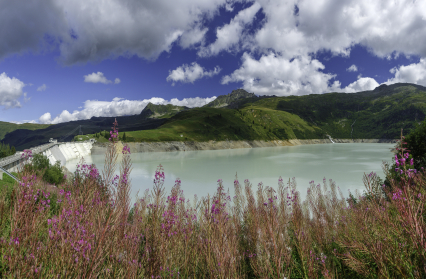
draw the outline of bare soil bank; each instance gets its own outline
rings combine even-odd
[[[328,139],[319,139],[301,140],[295,139],[297,140],[285,140],[263,141],[219,141],[197,142],[181,142],[177,141],[167,142],[135,142],[125,143],[130,147],[131,153],[156,152],[187,151],[204,150],[212,150],[231,149],[246,148],[269,147],[302,145],[311,144],[326,144],[333,143]],[[396,140],[378,139],[357,139],[353,140],[349,139],[332,139],[336,143],[396,143]],[[95,143],[92,148],[91,153],[93,155],[105,154],[107,143]],[[117,149],[121,152],[123,145],[121,142],[117,145]]]

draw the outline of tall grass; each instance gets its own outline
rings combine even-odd
[[[130,205],[131,170],[130,151],[125,145],[120,168],[120,175],[114,176],[118,156],[115,144],[118,132],[115,121],[105,158],[106,164],[101,175],[94,165],[80,164],[73,179],[52,189],[28,168],[21,168],[19,184],[3,187],[0,191],[0,277],[5,278],[422,278],[426,277],[425,200],[425,171],[411,169],[406,150],[401,149],[396,158],[400,172],[398,179],[389,178],[393,187],[381,187],[379,178],[373,173],[364,176],[366,194],[353,196],[346,201],[334,182],[324,180],[321,186],[311,181],[305,201],[301,201],[295,180],[285,182],[280,178],[276,189],[259,184],[256,190],[247,179],[241,184],[236,176],[233,197],[226,193],[220,179],[215,195],[188,201],[181,190],[181,181],[177,179],[170,193],[166,195],[164,185],[165,172],[160,165],[155,174],[153,190],[145,192],[134,205]]]

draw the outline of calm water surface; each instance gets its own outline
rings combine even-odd
[[[164,167],[165,175],[165,188],[168,195],[176,179],[180,178],[182,182],[181,187],[186,198],[192,199],[195,194],[199,197],[215,194],[217,186],[217,180],[222,178],[226,191],[228,187],[233,195],[233,183],[236,173],[241,184],[247,178],[253,185],[253,190],[257,189],[257,184],[261,182],[266,186],[278,188],[278,180],[280,176],[286,181],[290,178],[296,177],[297,187],[303,201],[305,198],[307,189],[311,180],[322,184],[323,178],[330,179],[336,182],[345,197],[349,195],[349,189],[353,194],[357,188],[361,194],[365,188],[362,182],[363,173],[367,174],[373,171],[383,178],[384,176],[381,166],[383,161],[390,162],[392,157],[391,149],[395,144],[354,143],[352,144],[322,144],[281,147],[203,151],[136,153],[131,155],[133,169],[130,176],[132,185],[131,195],[134,203],[138,190],[140,198],[146,189],[152,189],[155,170],[160,163]],[[102,172],[104,165],[104,155],[94,155],[85,157],[86,163],[94,163]],[[66,166],[71,172],[75,171],[78,160],[67,161]]]

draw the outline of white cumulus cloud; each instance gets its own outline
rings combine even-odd
[[[171,99],[169,102],[163,103],[165,104],[169,103],[173,105],[180,106],[186,106],[191,108],[196,107],[200,107],[205,105],[215,100],[216,98],[216,96],[212,96],[214,97],[200,98],[202,97],[189,98],[185,98],[181,100],[180,100],[176,98]]]
[[[202,57],[209,56],[217,55],[220,51],[225,50],[230,50],[233,48],[237,48],[237,43],[241,40],[243,31],[246,25],[253,21],[255,15],[261,7],[256,1],[252,6],[241,11],[232,19],[230,23],[218,28],[216,31],[217,40],[213,43],[206,47],[201,48],[197,54]]]
[[[11,108],[18,107],[22,107],[18,99],[24,94],[23,89],[26,85],[21,81],[14,77],[12,78],[8,77],[4,71],[0,76],[0,106],[4,106],[6,109]],[[25,96],[26,99],[26,93]]]
[[[205,77],[211,77],[218,74],[221,70],[220,66],[216,66],[212,71],[207,71],[197,63],[195,61],[190,65],[184,64],[175,69],[176,70],[169,71],[169,76],[165,79],[169,82],[172,81],[174,86],[176,82],[188,83],[192,83],[196,80]]]
[[[330,50],[333,54],[346,56],[350,54],[350,48],[355,44],[361,44],[368,48],[372,53],[384,59],[394,52],[403,53],[407,55],[414,54],[426,56],[426,30],[425,26],[426,14],[426,2],[405,0],[397,1],[341,0],[311,0],[297,1],[265,0],[258,0],[263,9],[266,18],[265,23],[254,36],[259,47],[264,50],[273,49],[288,58],[309,53],[315,53],[321,50]],[[296,3],[299,13],[294,13]]]
[[[200,107],[216,99],[216,97],[214,96],[210,98],[202,98],[198,97],[192,98],[185,98],[181,100],[174,98],[169,101],[162,98],[154,97],[149,99],[139,100],[125,100],[121,98],[115,98],[111,101],[88,100],[84,102],[84,108],[81,110],[76,110],[71,113],[67,110],[63,111],[53,119],[50,113],[48,112],[39,117],[39,123],[46,124],[54,124],[71,121],[89,119],[94,116],[97,117],[109,117],[140,114],[141,112],[149,102],[156,104],[165,104],[163,105],[171,104],[180,106],[195,107]]]
[[[8,121],[8,122],[16,124],[20,124],[29,123],[38,124],[38,122],[34,120],[23,120],[21,121]]]
[[[225,4],[225,8],[228,12],[232,12],[234,9],[234,8],[231,3],[227,3]]]
[[[2,15],[0,19],[0,26],[9,26],[0,30],[0,58],[15,53],[19,53],[30,50],[39,51],[59,46],[60,55],[59,62],[68,65],[92,61],[96,62],[106,59],[122,56],[128,57],[134,55],[147,59],[155,59],[164,51],[170,51],[172,44],[178,40],[182,34],[202,22],[206,16],[211,18],[228,0],[175,0],[171,2],[167,0],[111,0],[107,1],[87,0],[60,1],[56,0],[30,0],[28,1],[2,1]],[[17,24],[16,18],[26,19]]]
[[[45,113],[41,116],[39,118],[39,123],[43,124],[47,124],[49,123],[50,125],[51,119],[51,115],[48,111],[47,113]]]
[[[58,61],[66,65],[81,64],[115,58],[136,56],[145,59],[156,60],[162,52],[171,52],[173,44],[185,48],[195,48],[200,57],[212,57],[226,51],[238,55],[244,53],[242,65],[223,78],[223,82],[241,82],[246,86],[262,92],[279,92],[283,95],[290,94],[305,94],[311,92],[321,92],[334,86],[329,86],[334,75],[327,73],[327,69],[317,63],[315,59],[301,58],[324,51],[347,57],[351,55],[351,49],[356,45],[361,45],[375,55],[384,59],[395,59],[400,55],[426,57],[426,1],[418,0],[378,1],[364,0],[305,0],[301,1],[265,0],[248,1],[236,0],[111,0],[107,1],[89,0],[45,0],[7,1],[3,0],[1,6],[0,26],[8,26],[0,29],[0,59],[18,53],[59,50]],[[395,77],[388,82],[411,81],[425,85],[420,63],[394,68]],[[247,4],[229,22],[219,23],[215,32],[216,40],[205,46],[207,30],[220,9],[228,15],[237,7],[236,2]],[[173,75],[168,77],[169,81],[191,82],[204,76],[195,65],[173,70]],[[268,59],[284,74],[289,74],[289,78],[264,68]],[[271,52],[275,53],[278,59],[285,64],[281,67],[269,58]],[[117,84],[117,80],[98,77],[98,82]],[[249,63],[261,66],[267,74],[252,68]],[[254,20],[257,14],[262,14],[262,22]],[[303,70],[309,70],[311,78],[303,74]],[[287,72],[286,67],[291,68],[294,74]],[[319,89],[313,88],[315,84],[321,84]],[[7,103],[15,107],[18,103]],[[244,55],[257,58],[247,59]],[[360,75],[355,82],[360,82]]]
[[[208,28],[199,25],[195,27],[185,31],[181,36],[179,42],[180,46],[183,48],[189,48],[199,43],[203,44],[204,40],[204,37],[208,30]]]
[[[326,68],[317,60],[303,57],[323,51],[330,51],[333,55],[350,56],[352,47],[357,44],[364,45],[372,54],[382,58],[397,57],[402,54],[406,56],[415,55],[426,57],[426,2],[404,0],[390,2],[386,1],[352,0],[307,0],[301,1],[257,0],[265,17],[261,27],[250,36],[245,36],[246,43],[241,66],[231,74],[222,77],[222,83],[242,82],[245,89],[258,94],[295,95],[333,91],[348,92],[355,90],[373,89],[376,82],[373,78],[358,76],[357,80],[342,89],[338,80],[332,81],[336,76],[328,73]],[[425,85],[422,62],[393,69],[395,77],[388,82],[416,82]],[[358,71],[357,65],[352,65],[346,71]],[[254,59],[254,53],[261,53],[260,58]],[[295,3],[299,10],[295,14]],[[277,54],[271,56],[271,52]]]
[[[353,65],[350,66],[350,67],[346,69],[346,71],[353,72],[359,71],[358,70],[357,66],[353,64]]]
[[[298,95],[302,95],[316,93],[324,93],[328,88],[328,81],[336,76],[318,71],[325,68],[323,64],[317,60],[313,60],[304,56],[298,57],[291,61],[281,56],[271,53],[267,55],[263,55],[258,61],[246,53],[242,56],[242,66],[231,74],[222,78],[222,84],[227,84],[231,82],[242,82],[245,90],[263,95],[275,95],[279,96]]]
[[[92,74],[86,75],[84,77],[84,82],[93,83],[99,83],[108,84],[112,83],[112,81],[107,79],[102,72],[96,72],[98,73],[93,72]],[[116,84],[120,83],[121,82],[119,78],[116,78],[114,82]]]
[[[341,89],[341,83],[336,80],[332,82],[336,75],[324,73],[319,71],[325,69],[325,66],[317,60],[302,56],[289,60],[281,56],[272,53],[263,56],[257,61],[245,52],[242,59],[242,66],[231,74],[222,78],[222,83],[227,84],[231,82],[243,82],[244,89],[250,92],[263,95],[271,95],[284,96],[295,95],[320,94],[330,92],[343,92],[350,93],[368,90],[372,90],[379,85],[373,78],[359,76],[358,80]]]
[[[37,88],[37,91],[45,91],[47,87],[45,84],[42,85]]]
[[[336,87],[334,91],[337,92],[354,93],[364,91],[372,90],[376,88],[379,84],[375,79],[368,77],[359,77],[356,81],[349,84],[349,85],[342,89]]]
[[[389,71],[394,74],[393,78],[387,80],[386,84],[391,84],[400,82],[403,83],[412,83],[421,85],[426,86],[426,59],[422,58],[418,63],[414,63],[406,66],[394,67]]]

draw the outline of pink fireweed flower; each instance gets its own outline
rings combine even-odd
[[[111,129],[114,131],[110,131],[110,136],[109,141],[113,141],[111,142],[115,143],[115,139],[118,139],[118,128],[115,127],[119,125],[118,124],[116,118],[114,124],[113,122],[113,127]]]
[[[26,151],[25,149],[21,155],[21,158],[28,159],[32,157],[33,157],[32,154],[32,150],[26,149]]]
[[[122,154],[130,154],[131,152],[130,153],[130,149],[127,145],[123,147]]]

